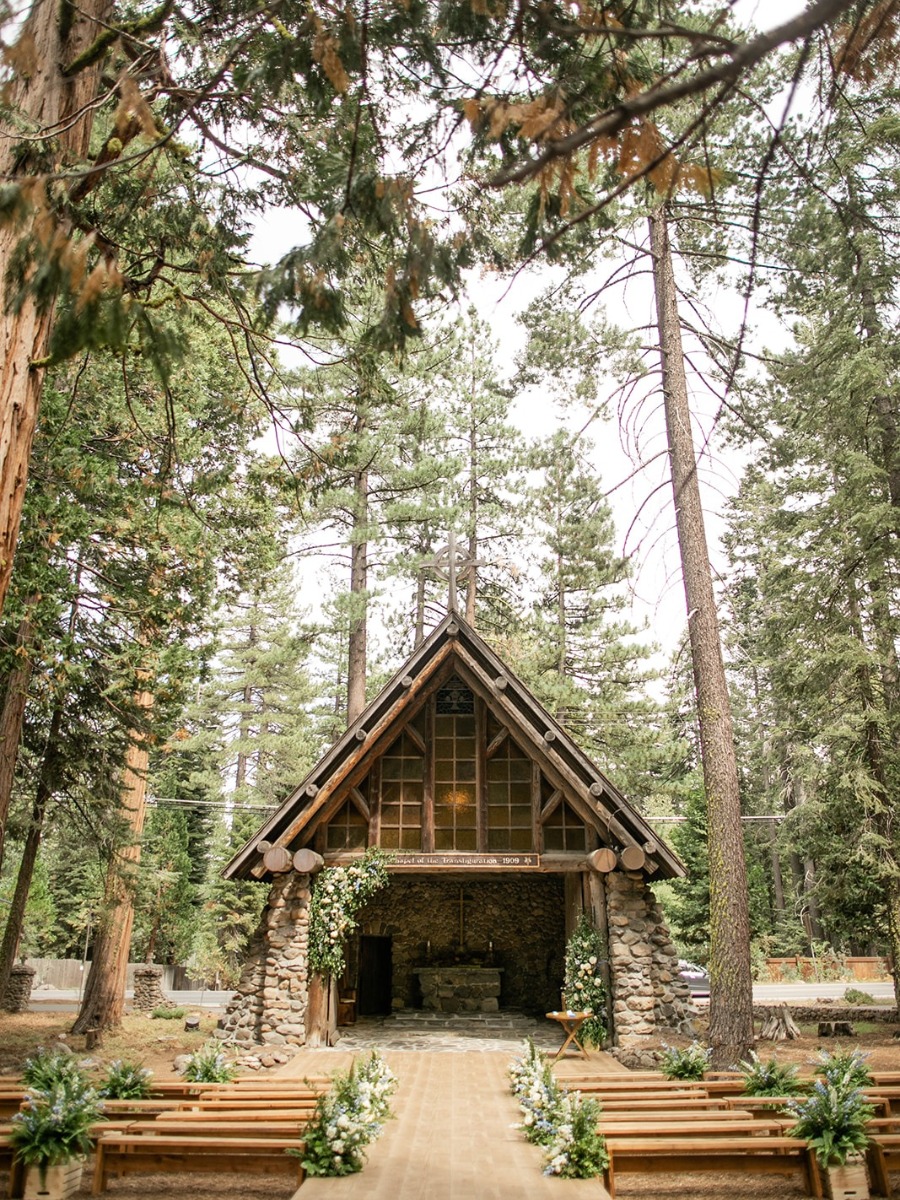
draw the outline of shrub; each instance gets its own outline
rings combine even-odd
[[[662,1072],[667,1079],[701,1080],[709,1067],[711,1055],[711,1048],[702,1046],[699,1042],[693,1041],[688,1047],[681,1049],[664,1044],[664,1052],[660,1064]]]
[[[182,1019],[186,1014],[186,1009],[182,1007],[176,1007],[160,1006],[152,1010],[151,1017],[155,1019]]]
[[[744,1079],[744,1090],[747,1095],[764,1096],[788,1096],[802,1091],[802,1085],[797,1076],[797,1067],[793,1064],[780,1064],[773,1058],[764,1063],[752,1050],[749,1061],[741,1061],[739,1066]]]
[[[846,989],[843,995],[843,999],[847,1004],[856,1005],[875,1005],[876,1001],[874,996],[859,989],[850,987]]]
[[[99,1089],[99,1096],[111,1099],[141,1099],[149,1096],[151,1089],[152,1072],[148,1069],[133,1063],[115,1059],[109,1066],[105,1077]]]
[[[235,1066],[227,1061],[226,1055],[217,1042],[211,1040],[202,1046],[190,1056],[184,1070],[185,1080],[201,1082],[230,1082],[237,1072]]]

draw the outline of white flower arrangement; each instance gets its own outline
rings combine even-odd
[[[389,881],[386,866],[391,857],[376,848],[369,848],[357,863],[343,867],[330,867],[323,870],[316,880],[310,904],[309,939],[309,962],[313,970],[335,978],[342,974],[345,966],[343,949],[346,938],[356,927],[356,915],[369,899]]]
[[[602,938],[583,914],[568,942],[566,953],[565,998],[567,1008],[590,1015],[581,1027],[581,1033],[588,1043],[601,1047],[606,1036],[606,991],[601,974],[605,956]]]
[[[375,1051],[359,1069],[354,1065],[348,1073],[336,1076],[330,1091],[318,1100],[314,1117],[306,1128],[306,1149],[301,1153],[304,1168],[310,1175],[340,1176],[360,1171],[364,1163],[366,1147],[380,1136],[384,1121],[391,1116],[390,1098],[396,1087],[396,1078]]]
[[[608,1162],[604,1139],[597,1129],[600,1107],[596,1100],[582,1098],[580,1093],[566,1093],[552,1074],[549,1062],[538,1052],[530,1038],[523,1056],[509,1066],[510,1085],[523,1113],[523,1119],[519,1125],[528,1141],[545,1147],[544,1174],[572,1178],[594,1178],[602,1173]]]

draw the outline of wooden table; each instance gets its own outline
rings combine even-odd
[[[555,1056],[553,1062],[557,1061],[564,1053],[571,1043],[574,1043],[583,1058],[587,1060],[588,1056],[578,1037],[581,1027],[590,1017],[592,1013],[565,1011],[560,1012],[555,1011],[546,1013],[546,1018],[558,1022],[566,1035],[565,1041]]]

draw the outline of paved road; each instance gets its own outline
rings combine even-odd
[[[889,981],[862,981],[855,984],[842,981],[813,983],[754,983],[753,988],[754,1001],[761,1003],[784,1001],[815,1001],[819,999],[842,997],[848,987],[856,987],[878,999],[889,999],[893,997],[893,984]],[[32,993],[30,1011],[77,1011],[79,998],[76,990],[40,988]],[[177,991],[169,993],[173,1004],[190,1009],[222,1011],[233,993],[229,991]],[[132,995],[130,991],[126,995],[130,999]]]
[[[892,981],[863,981],[853,982],[839,981],[835,982],[760,983],[753,984],[753,999],[760,1002],[779,1001],[816,1000],[822,998],[840,998],[849,987],[868,993],[876,999],[892,998],[894,993]]]
[[[43,1011],[60,1012],[78,1011],[79,1005],[79,995],[76,989],[55,989],[41,987],[32,992],[29,1010],[37,1012]],[[174,991],[167,994],[175,1006],[184,1007],[188,1009],[215,1010],[223,1010],[233,993],[229,991]],[[130,989],[126,994],[126,998],[130,1000],[134,995]]]

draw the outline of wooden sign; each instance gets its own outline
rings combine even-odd
[[[504,868],[509,869],[538,868],[540,864],[539,855],[532,853],[513,854],[501,853],[487,854],[445,853],[424,854],[410,853],[399,853],[388,865],[389,870],[420,868],[439,869],[491,869]]]

